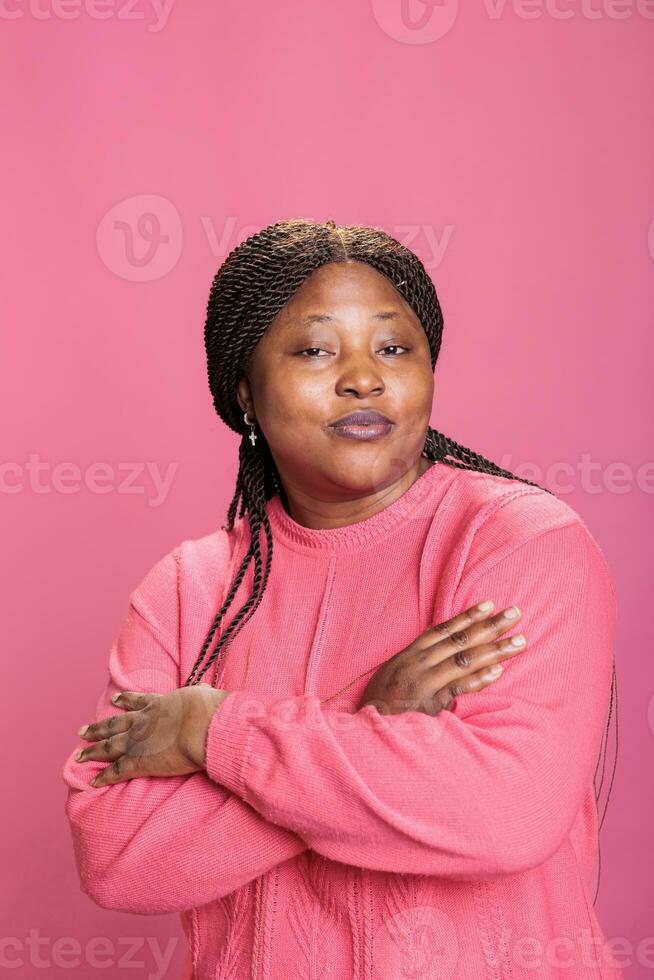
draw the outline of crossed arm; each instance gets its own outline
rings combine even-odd
[[[315,696],[281,697],[230,692],[212,717],[206,744],[214,749],[207,767],[210,776],[251,804],[262,816],[301,835],[310,848],[331,859],[374,870],[473,879],[517,873],[539,865],[557,851],[569,833],[592,782],[607,711],[611,681],[615,596],[603,556],[581,521],[550,529],[508,548],[501,559],[462,579],[452,603],[455,613],[489,597],[499,609],[517,603],[523,611],[520,627],[529,640],[526,649],[504,664],[503,676],[482,690],[460,695],[454,708],[433,717],[419,712],[380,716],[371,704],[354,714],[324,710]]]
[[[63,773],[70,790],[67,805],[83,889],[100,905],[135,912],[165,912],[201,905],[225,894],[309,847],[331,859],[378,870],[469,878],[511,874],[542,862],[562,844],[590,783],[605,716],[612,667],[613,591],[601,553],[581,523],[571,523],[522,542],[485,569],[463,577],[451,604],[453,613],[491,597],[498,608],[518,602],[529,644],[490,688],[460,696],[453,710],[432,717],[416,712],[381,717],[371,705],[354,714],[324,710],[312,696],[283,698],[233,691],[215,712],[208,730],[206,772],[163,779],[138,778],[96,790],[87,785],[102,763],[80,767],[70,756]],[[180,684],[175,654],[133,602],[110,656],[110,680],[98,706],[98,719],[116,712],[109,698],[118,690],[170,691]]]
[[[211,780],[205,772],[162,778],[139,777],[104,787],[90,787],[90,781],[107,763],[98,762],[77,763],[74,756],[87,743],[81,741],[65,762],[62,775],[68,788],[65,810],[68,817],[82,890],[102,907],[137,913],[166,913],[200,906],[228,893],[306,849],[306,844],[293,832],[268,821],[233,792]],[[176,655],[158,629],[137,610],[138,589],[109,655],[109,680],[98,702],[94,721],[124,712],[111,703],[112,694],[125,690],[167,693],[181,686]],[[159,583],[170,581],[170,592],[161,590],[161,603],[176,603],[176,563],[169,554],[150,573]]]

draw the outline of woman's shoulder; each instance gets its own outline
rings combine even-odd
[[[187,575],[195,571],[202,573],[218,573],[229,563],[239,532],[238,526],[229,533],[223,526],[204,535],[194,538],[188,538],[182,541],[176,548],[179,570],[182,575]]]
[[[210,588],[225,578],[239,534],[239,526],[235,525],[235,529],[229,532],[222,527],[195,538],[186,538],[153,560],[129,596],[138,609],[145,610],[171,603],[172,599],[190,586],[194,589],[200,583]]]
[[[523,532],[531,534],[570,523],[583,522],[579,513],[568,503],[543,487],[524,482],[525,481],[479,471],[458,469],[454,493],[458,504],[458,508],[472,527],[477,530],[490,523],[497,528],[504,527],[516,534]]]
[[[515,549],[541,535],[551,535],[553,550],[557,548],[557,540],[574,543],[573,551],[581,563],[589,557],[608,573],[608,564],[599,543],[578,511],[569,503],[542,487],[534,486],[523,481],[475,471],[460,470],[455,497],[467,568],[484,567],[507,556]],[[570,557],[570,549],[566,553]]]

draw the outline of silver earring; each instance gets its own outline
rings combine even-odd
[[[244,420],[248,426],[250,426],[250,430],[249,438],[253,446],[255,444],[257,437],[255,430],[255,426],[256,420],[250,421],[248,417],[248,413],[247,410],[244,414]]]

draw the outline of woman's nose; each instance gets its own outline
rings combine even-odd
[[[377,364],[372,362],[367,358],[359,358],[344,366],[339,375],[336,387],[338,393],[354,393],[360,396],[382,392],[385,387],[383,379]]]

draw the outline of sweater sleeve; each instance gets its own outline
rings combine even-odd
[[[493,599],[498,612],[515,602],[523,611],[517,628],[527,636],[527,647],[506,664],[500,678],[480,691],[461,694],[450,708],[433,717],[417,711],[381,716],[373,704],[353,713],[324,708],[315,696],[280,697],[233,692],[218,707],[210,724],[208,742],[222,744],[208,775],[235,791],[264,817],[300,834],[311,848],[331,859],[379,871],[415,873],[467,879],[492,877],[524,871],[545,861],[563,844],[592,781],[607,712],[612,675],[612,636],[616,610],[615,596],[604,557],[580,518],[520,540],[503,510],[503,534],[493,536],[492,525],[484,531],[503,546],[481,562],[478,548],[464,568],[452,598],[452,615],[486,599]]]
[[[202,905],[221,897],[306,849],[306,844],[291,831],[269,822],[235,794],[211,780],[205,772],[169,777],[138,777],[103,787],[88,786],[94,775],[108,764],[99,761],[75,762],[74,755],[88,742],[81,740],[64,764],[63,779],[68,789],[65,810],[70,827],[82,891],[102,907],[128,912],[150,914],[178,911]],[[112,694],[124,690],[167,693],[181,686],[175,615],[177,607],[177,564],[175,551],[158,561],[130,597],[127,615],[109,654],[109,678],[99,698],[93,718],[80,718],[78,722],[99,720],[125,711],[111,704]]]

